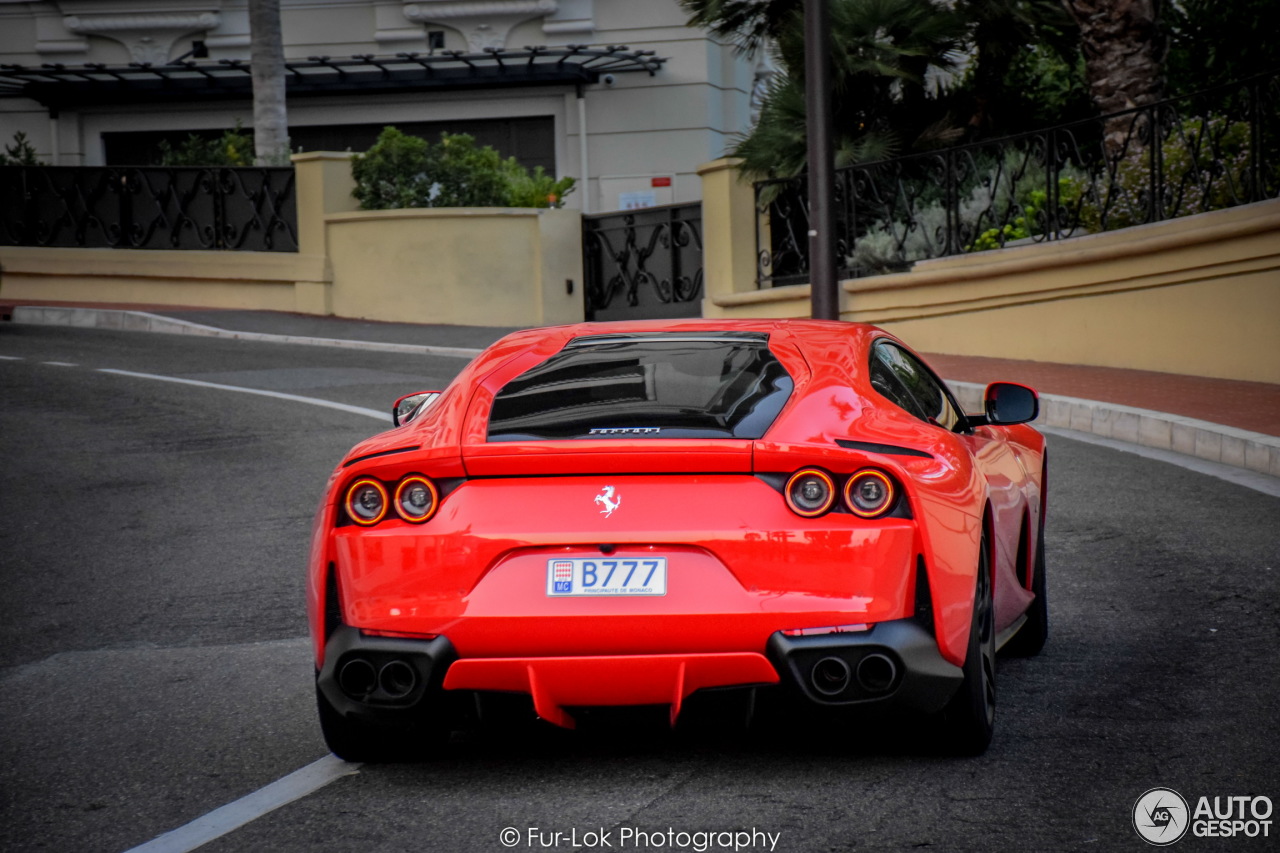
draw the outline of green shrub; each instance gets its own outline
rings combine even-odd
[[[1250,125],[1245,122],[1230,122],[1219,116],[1185,118],[1160,140],[1163,169],[1163,219],[1230,207],[1249,194],[1248,179]],[[1080,212],[1081,222],[1089,232],[1120,229],[1150,221],[1151,160],[1152,152],[1150,146],[1137,146],[1100,176],[1101,195],[1096,191],[1090,193]]]
[[[388,209],[430,206],[432,183],[427,172],[430,147],[426,140],[404,134],[393,127],[386,127],[373,147],[366,153],[352,158],[352,171],[356,184],[353,194],[359,201],[362,209]]]
[[[943,256],[948,229],[952,229],[952,239],[977,232],[977,236],[962,250],[970,252],[1001,248],[1009,242],[1044,235],[1049,226],[1048,173],[1042,161],[1032,153],[1014,149],[983,162],[960,187],[961,197],[950,217],[937,191],[916,184],[910,218],[881,219],[858,237],[852,253],[844,260],[849,266],[874,275],[905,270],[916,261]],[[1086,182],[1080,169],[1064,164],[1058,176],[1058,228],[1070,227],[1072,212],[1078,208]]]
[[[971,252],[982,251],[1001,248],[1011,242],[1045,234],[1048,217],[1048,193],[1042,189],[1033,189],[1021,197],[1019,207],[1022,213],[1002,227],[988,229],[981,233],[965,251]],[[1074,175],[1073,170],[1067,169],[1068,173],[1058,178],[1058,200],[1060,216],[1069,218],[1071,210],[1078,206],[1084,182]],[[1070,223],[1059,221],[1059,227],[1065,227]]]
[[[509,192],[502,159],[496,150],[489,146],[477,148],[473,136],[442,134],[440,141],[434,148],[438,154],[429,171],[435,181],[432,189],[438,189],[429,207],[496,207],[509,206]]]
[[[491,146],[477,147],[473,137],[465,134],[442,134],[439,144],[408,135],[393,127],[386,127],[369,151],[353,159],[352,169],[356,184],[353,194],[365,210],[430,207],[556,207],[573,188],[574,178],[552,179],[540,166],[531,174],[513,158],[503,159]]]
[[[4,152],[0,152],[0,166],[34,166],[43,165],[37,156],[34,148],[28,140],[25,132],[19,131],[15,133],[13,144],[5,146]]]
[[[186,140],[174,148],[167,139],[158,144],[159,165],[167,167],[208,166],[226,166],[230,167],[253,166],[255,158],[254,140],[251,134],[244,132],[241,121],[237,121],[234,129],[224,131],[217,139],[208,139],[190,133]]]
[[[556,179],[546,174],[543,167],[537,166],[531,174],[512,158],[507,160],[507,175],[510,194],[508,206],[517,207],[559,207],[565,196],[572,192],[576,179],[569,177]]]

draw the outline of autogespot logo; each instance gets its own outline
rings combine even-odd
[[[1146,791],[1134,804],[1132,820],[1135,829],[1146,842],[1156,846],[1166,846],[1178,842],[1187,832],[1190,817],[1186,800],[1179,794],[1171,789],[1158,787]]]

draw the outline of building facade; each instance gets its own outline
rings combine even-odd
[[[281,0],[291,145],[296,151],[365,150],[385,125],[432,138],[442,131],[467,133],[528,165],[579,180],[565,205],[592,212],[697,200],[701,194],[696,166],[721,156],[751,121],[751,98],[762,60],[747,58],[686,24],[686,15],[672,0]],[[252,127],[251,91],[247,87],[250,44],[247,0],[0,0],[0,146],[22,131],[46,163],[57,165],[145,165],[160,139],[180,141],[191,132],[213,135],[236,126]]]

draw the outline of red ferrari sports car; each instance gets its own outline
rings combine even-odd
[[[982,414],[963,413],[945,384],[903,342],[875,327],[840,322],[697,320],[576,325],[516,332],[485,350],[442,392],[422,392],[396,401],[394,428],[357,445],[335,469],[316,519],[309,564],[308,601],[321,725],[331,750],[350,761],[395,758],[418,734],[447,732],[494,703],[523,702],[544,720],[566,728],[601,706],[664,706],[673,724],[698,697],[724,690],[779,692],[805,706],[904,708],[936,716],[949,745],[968,755],[985,751],[993,730],[997,648],[1034,655],[1047,637],[1043,548],[1045,452],[1043,437],[1026,424],[1039,413],[1035,391],[1009,382],[989,385]]]

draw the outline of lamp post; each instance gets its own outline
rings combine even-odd
[[[804,0],[805,84],[809,211],[809,241],[811,300],[811,316],[816,319],[839,319],[838,283],[836,277],[834,229],[833,150],[831,133],[830,34],[827,0]]]

